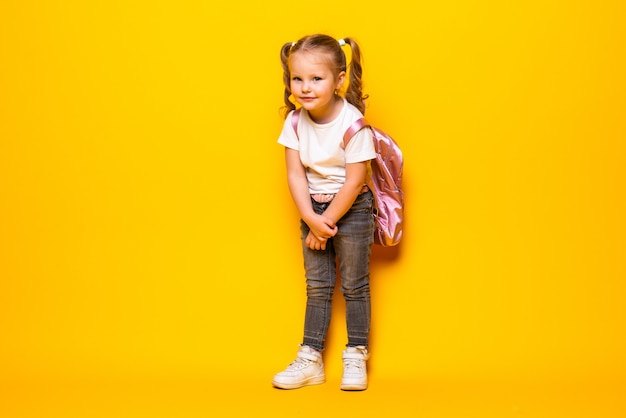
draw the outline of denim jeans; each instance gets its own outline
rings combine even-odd
[[[346,320],[348,339],[348,346],[368,346],[371,314],[369,275],[369,263],[374,234],[375,224],[373,213],[373,195],[370,190],[358,195],[350,209],[337,223],[338,231],[336,235],[328,240],[326,250],[312,250],[306,246],[305,241],[310,228],[301,220],[301,231],[307,295],[303,344],[322,351],[330,322],[332,299],[336,281],[336,260],[338,260],[342,291],[346,305]],[[322,214],[330,203],[319,203],[312,200],[313,207],[316,213]]]

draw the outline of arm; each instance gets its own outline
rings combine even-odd
[[[352,163],[346,164],[346,181],[324,213],[325,216],[330,219],[333,225],[348,211],[354,202],[364,185],[367,172],[367,161],[362,162]]]
[[[313,209],[309,192],[308,181],[306,177],[305,169],[300,160],[299,151],[285,147],[288,184],[294,202],[304,222],[308,225],[311,230],[306,240],[307,246],[312,249],[325,249],[327,238],[334,236],[337,232],[337,228],[332,220],[326,216],[316,214]]]

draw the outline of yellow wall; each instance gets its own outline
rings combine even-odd
[[[357,38],[363,50],[369,119],[392,134],[405,149],[406,238],[397,252],[376,250],[373,262],[372,373],[382,375],[478,377],[501,376],[593,376],[612,379],[626,374],[626,308],[624,302],[626,270],[626,110],[624,1],[432,2],[375,2],[346,11],[338,2],[322,0],[314,3],[173,1],[8,1],[0,4],[0,375],[8,379],[30,376],[207,374],[245,369],[269,379],[293,357],[301,336],[304,292],[296,213],[286,188],[282,149],[276,142],[282,122],[278,112],[282,99],[280,45],[314,31]],[[345,336],[342,300],[337,301],[328,347],[328,367],[337,368]]]

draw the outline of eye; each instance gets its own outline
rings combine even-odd
[[[316,81],[320,81],[323,79],[320,77],[314,77],[313,80]]]
[[[292,76],[292,81],[301,81],[301,78],[300,77],[294,76],[293,78]]]

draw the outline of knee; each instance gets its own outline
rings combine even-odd
[[[327,284],[307,284],[307,295],[309,298],[324,299],[328,299],[332,298],[334,287]]]
[[[364,300],[370,298],[370,288],[367,282],[361,285],[351,286],[347,286],[343,285],[342,290],[345,300]]]

